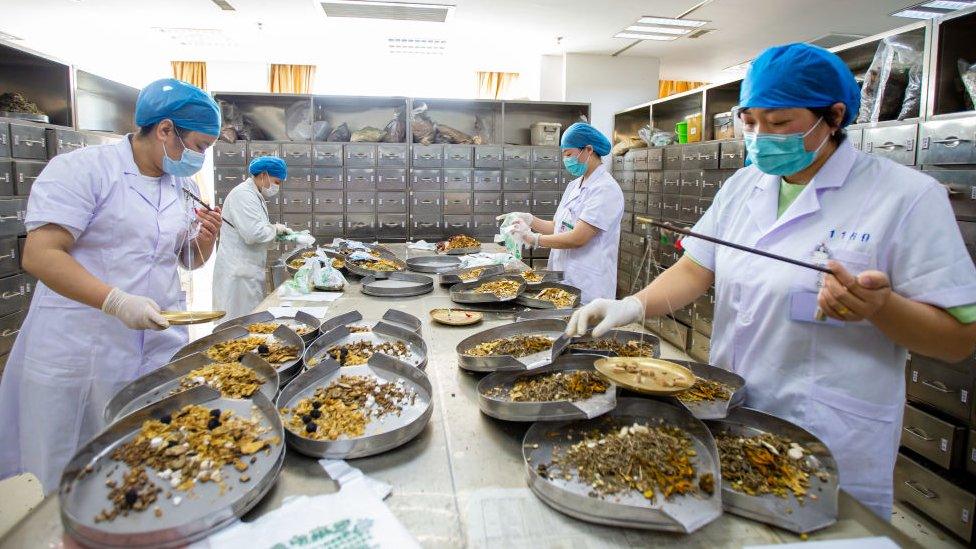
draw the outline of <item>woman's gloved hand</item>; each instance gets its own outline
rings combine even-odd
[[[531,213],[519,212],[513,212],[509,213],[503,214],[496,216],[496,220],[504,222],[507,218],[510,222],[514,222],[515,220],[519,220],[526,224],[527,226],[531,227],[532,223],[535,218]]]
[[[117,288],[113,288],[108,295],[102,305],[101,310],[105,313],[118,318],[129,328],[135,330],[162,330],[169,327],[169,323],[160,313],[160,306],[153,300],[146,297],[129,294]]]
[[[524,222],[520,219],[516,219],[510,227],[510,231],[513,237],[526,245],[536,247],[538,246],[539,234],[532,231],[529,225]]]
[[[276,231],[276,235],[279,236],[293,233],[294,231],[290,229],[286,226],[280,223],[275,223],[274,227]]]
[[[584,335],[593,324],[598,323],[592,332],[592,337],[601,337],[611,329],[643,320],[645,315],[644,305],[634,296],[629,296],[621,300],[615,300],[599,298],[593,301],[575,312],[570,319],[565,332],[568,336],[575,337]]]

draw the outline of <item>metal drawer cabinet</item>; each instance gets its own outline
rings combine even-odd
[[[346,233],[350,238],[359,239],[376,239],[376,220],[373,214],[346,215]]]
[[[864,132],[863,129],[846,129],[847,138],[851,143],[853,147],[857,150],[863,150],[863,136]]]
[[[443,233],[441,226],[441,219],[438,215],[419,215],[411,214],[410,219],[410,235],[411,239],[438,239],[442,237]]]
[[[406,145],[400,144],[381,144],[377,146],[377,164],[379,167],[400,168],[405,168],[407,164],[406,159],[407,150]]]
[[[57,128],[49,128],[46,130],[47,152],[47,157],[49,158],[86,147],[85,135],[77,131]]]
[[[333,143],[317,142],[312,144],[312,161],[315,166],[332,167],[339,167],[343,165],[343,155],[342,144],[338,143]]]
[[[504,192],[503,195],[503,210],[505,213],[516,212],[528,212],[531,207],[531,194],[527,192],[523,193]]]
[[[345,187],[348,190],[363,191],[370,191],[375,190],[375,170],[371,168],[345,168]]]
[[[0,279],[0,315],[5,315],[25,309],[27,305],[26,289],[24,276],[20,274]]]
[[[469,191],[472,189],[474,173],[471,169],[444,169],[442,174],[443,182],[443,187],[445,191]]]
[[[704,178],[702,170],[684,170],[680,172],[679,194],[683,197],[688,196],[700,197],[701,193],[701,180]]]
[[[534,169],[559,169],[562,165],[562,156],[560,148],[550,147],[532,147],[531,167]]]
[[[647,149],[647,170],[661,170],[663,167],[664,148],[658,147],[652,147]]]
[[[486,239],[490,239],[496,234],[497,234],[500,227],[500,222],[496,219],[494,215],[474,215],[472,218],[472,222],[473,236]]]
[[[712,332],[712,324],[714,316],[714,287],[698,298],[695,303],[693,326],[695,330],[710,337]]]
[[[407,214],[407,196],[406,192],[377,192],[376,211],[380,213],[388,213]]]
[[[343,213],[345,203],[342,191],[328,190],[330,191],[314,191],[313,212],[318,213],[326,213],[339,214]]]
[[[682,149],[686,145],[669,145],[664,148],[662,167],[663,170],[680,170],[682,167]]]
[[[685,170],[693,170],[702,168],[702,161],[700,157],[700,151],[702,146],[698,144],[693,144],[691,145],[686,145],[681,148],[681,154],[680,169]]]
[[[244,181],[248,176],[246,168],[236,167],[218,167],[214,169],[214,177],[215,185],[228,185],[232,187]]]
[[[931,121],[922,123],[920,131],[919,164],[976,164],[976,116],[967,118],[939,121]]]
[[[916,146],[918,134],[918,125],[913,123],[899,125],[864,129],[863,148],[864,152],[885,157],[904,165],[913,166],[916,161]]]
[[[289,166],[307,166],[311,165],[312,153],[311,143],[281,143],[280,146],[281,155],[285,161]]]
[[[298,213],[312,213],[312,193],[309,191],[281,191],[278,199],[276,199],[276,204],[280,204],[282,214]]]
[[[6,276],[19,273],[21,267],[20,260],[22,248],[21,239],[14,237],[5,237],[0,240],[0,276]]]
[[[678,216],[678,221],[684,223],[693,224],[700,218],[698,211],[699,201],[699,197],[695,196],[688,196],[682,195],[679,197],[680,205],[680,210]]]
[[[976,262],[976,223],[972,222],[959,221],[957,223],[965,245],[973,261]]]
[[[956,485],[952,482],[940,476],[900,452],[897,458],[894,474],[894,490],[895,500],[907,502],[940,524],[968,542],[973,539],[973,517],[976,510],[976,495]]]
[[[14,183],[15,179],[13,167],[13,162],[4,160],[0,160],[0,196],[9,196],[14,195]]]
[[[474,147],[469,145],[445,145],[443,153],[443,166],[446,168],[472,168],[474,164]]]
[[[487,191],[494,190],[502,190],[502,172],[494,170],[475,170],[473,175],[474,187],[475,190],[483,190]]]
[[[0,157],[11,157],[9,123],[5,122],[0,122]]]
[[[634,194],[634,212],[639,215],[643,215],[647,213],[648,203],[648,194],[639,192]]]
[[[699,199],[697,213],[695,223],[700,219],[711,206],[714,200],[710,197],[706,198],[704,197]]]
[[[614,174],[618,172],[623,170],[624,166],[624,156],[614,156],[612,159],[611,169]]]
[[[976,221],[976,170],[930,169],[925,169],[924,172],[937,180],[947,189],[949,198],[957,220]]]
[[[503,152],[501,146],[475,146],[475,168],[501,168],[503,164]]]
[[[966,468],[967,472],[973,475],[976,475],[976,429],[970,429],[968,433],[968,445],[965,452],[966,460]]]
[[[649,192],[649,173],[646,171],[636,171],[635,174],[635,178],[634,191],[638,193],[645,193]]]
[[[561,197],[561,194],[557,192],[542,192],[532,192],[532,213],[541,214],[547,216],[555,214],[557,208]]]
[[[411,213],[429,215],[440,216],[441,212],[441,201],[442,197],[440,192],[422,191],[416,191],[411,193]]]
[[[377,190],[405,190],[407,187],[407,182],[406,169],[379,169],[375,171],[375,186]]]
[[[716,142],[711,142],[709,143],[702,143],[697,146],[698,167],[705,170],[718,169],[720,160],[720,143]]]
[[[448,237],[461,234],[469,234],[471,227],[471,215],[449,215],[445,214],[443,217],[444,235]]]
[[[559,191],[561,186],[560,172],[557,170],[533,170],[531,173],[531,187],[533,191]]]
[[[381,239],[389,239],[404,240],[408,238],[407,221],[407,216],[404,214],[379,214],[377,217],[377,237]]]
[[[24,234],[25,230],[24,221],[26,212],[27,202],[27,198],[13,198],[9,199],[0,199],[0,236],[14,236]]]
[[[675,310],[672,315],[674,319],[678,321],[686,327],[688,327],[688,338],[685,349],[686,351],[690,342],[690,326],[693,321],[693,314],[691,306],[676,310]]]
[[[376,164],[377,148],[375,144],[347,144],[343,146],[344,154],[344,165],[347,167],[374,167]]]
[[[316,167],[312,169],[312,188],[318,190],[342,190],[344,187],[343,169],[339,167]]]
[[[0,354],[5,355],[10,352],[21,326],[26,318],[27,310],[22,310],[0,317]]]
[[[267,156],[273,156],[280,157],[279,144],[274,142],[258,141],[250,141],[248,144],[248,157],[252,160],[256,158]]]
[[[503,174],[503,182],[502,186],[504,191],[529,191],[531,188],[530,172],[527,170],[512,170],[506,169]]]
[[[701,191],[702,198],[712,198],[722,186],[727,179],[734,175],[735,170],[725,169],[719,170],[704,170],[700,181]]]
[[[17,158],[41,160],[45,160],[48,158],[46,133],[45,127],[32,126],[10,123],[9,128],[10,134],[11,156]]]
[[[733,140],[731,141],[722,141],[720,144],[720,151],[719,168],[724,169],[736,169],[744,167],[745,151],[744,141],[738,140]]]
[[[665,220],[675,222],[680,221],[681,207],[680,198],[676,195],[663,195],[662,204],[662,210],[661,217]]]
[[[470,215],[472,212],[471,197],[471,193],[461,192],[445,192],[443,195],[443,212],[445,215]]]
[[[213,150],[214,164],[218,166],[230,165],[233,166],[242,166],[247,164],[246,141],[240,140],[233,143],[218,141],[214,146]]]
[[[710,347],[710,338],[704,334],[699,333],[693,330],[689,332],[688,354],[693,359],[703,363],[708,363]]]
[[[311,231],[313,224],[312,217],[306,214],[288,213],[283,213],[281,216],[281,223],[285,225],[292,230],[297,231],[307,230]]]
[[[530,166],[531,152],[531,147],[523,146],[503,146],[504,162],[504,169],[528,169]]]
[[[631,192],[623,192],[624,202],[624,211],[630,213],[635,213],[635,207],[634,198],[635,194]]]
[[[663,184],[664,172],[658,171],[647,171],[648,183],[648,193],[663,193]]]
[[[618,181],[620,187],[623,192],[633,192],[635,188],[636,175],[634,171],[624,171]]]
[[[411,185],[411,189],[421,191],[432,191],[441,189],[441,170],[435,169],[413,169],[410,171]]]
[[[443,164],[443,153],[444,149],[443,145],[412,145],[412,162],[411,166],[415,168],[441,168]]]
[[[40,174],[46,165],[46,162],[14,160],[13,162],[14,180],[14,194],[20,196],[28,196],[33,184]]]
[[[907,403],[904,411],[900,445],[907,447],[945,469],[951,469],[961,465],[965,448],[965,430],[951,423],[942,420]]]
[[[664,194],[670,194],[677,195],[680,193],[681,179],[681,171],[664,171],[662,177],[662,189]]]
[[[922,402],[963,421],[968,421],[971,414],[973,384],[972,379],[972,359],[951,365],[920,355],[912,355],[906,370],[906,391],[909,399]]]
[[[283,190],[307,190],[312,188],[313,173],[311,167],[290,167],[288,170],[288,177],[283,183]]]
[[[624,155],[624,159],[623,170],[626,171],[631,171],[635,170],[635,164],[633,156],[627,156],[630,154],[630,150]]]
[[[634,169],[638,171],[646,171],[648,168],[648,149],[644,148],[634,150]]]
[[[375,211],[376,194],[372,192],[346,192],[346,213],[348,214],[357,213],[355,214],[371,213]]]
[[[661,317],[659,329],[659,334],[662,338],[678,348],[683,350],[687,348],[689,333],[689,328],[673,319],[668,317]]]
[[[344,221],[342,215],[314,215],[312,233],[319,237],[342,237]]]
[[[473,192],[472,210],[474,214],[501,214],[502,210],[502,193],[498,192]]]
[[[659,193],[649,193],[646,211],[646,215],[654,219],[658,219],[662,217],[663,205],[663,194]]]

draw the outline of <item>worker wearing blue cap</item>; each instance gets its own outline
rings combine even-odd
[[[292,232],[284,225],[271,223],[265,199],[276,196],[288,175],[287,165],[281,158],[268,156],[252,159],[248,169],[250,177],[232,189],[224,201],[223,214],[229,222],[222,229],[220,246],[217,252],[214,270],[213,297],[214,309],[227,311],[227,318],[234,318],[252,313],[265,295],[264,288],[267,250],[277,237]]]
[[[692,231],[828,267],[833,274],[823,274],[690,237],[682,240],[685,255],[641,292],[620,301],[599,300],[573,315],[568,332],[579,334],[601,319],[592,335],[651,316],[663,315],[692,303],[714,283],[716,289],[710,363],[741,375],[748,388],[746,405],[796,423],[826,443],[838,465],[840,485],[885,520],[890,519],[893,499],[892,479],[905,399],[905,364],[908,352],[953,362],[972,357],[976,336],[976,270],[960,235],[945,189],[926,174],[854,149],[843,131],[859,110],[859,89],[850,71],[835,54],[808,44],[792,44],[768,49],[754,61],[741,87],[739,115],[743,123],[746,150],[753,163],[727,180]]]
[[[567,186],[552,221],[543,220],[528,213],[519,212],[504,215],[512,222],[511,232],[528,245],[551,248],[548,269],[564,271],[564,282],[582,290],[582,302],[586,303],[598,298],[614,298],[616,290],[616,271],[620,234],[620,225],[624,209],[624,199],[620,187],[603,164],[602,158],[610,153],[611,145],[608,139],[590,124],[580,122],[572,125],[564,132],[561,141],[564,167],[574,178]]]
[[[0,389],[0,477],[27,471],[38,476],[47,494],[56,488],[61,471],[78,447],[105,427],[104,408],[111,397],[129,382],[165,364],[189,339],[185,328],[171,327],[161,312],[186,310],[185,294],[181,289],[178,266],[191,269],[201,266],[211,254],[221,225],[220,212],[194,211],[183,190],[199,193],[191,176],[201,169],[205,152],[216,140],[220,125],[220,110],[207,93],[184,82],[164,78],[145,87],[137,98],[135,121],[140,130],[113,144],[89,147],[52,158],[32,186],[25,221],[27,236],[22,262],[24,269],[39,280],[28,313],[8,359]]]

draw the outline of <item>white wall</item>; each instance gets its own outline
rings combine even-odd
[[[559,55],[542,55],[540,63],[540,86],[539,99],[543,101],[564,101],[564,69],[563,56]]]
[[[613,57],[606,55],[574,54],[565,54],[563,58],[564,74],[564,101],[591,102],[591,123],[608,136],[612,135],[613,125],[613,112],[657,98],[660,66],[660,59],[651,57]]]
[[[269,89],[269,76],[270,66],[266,63],[250,62],[207,61],[207,78],[209,90],[219,92],[244,92],[267,93]]]

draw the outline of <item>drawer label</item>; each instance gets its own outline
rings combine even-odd
[[[918,372],[917,370],[913,370],[911,376],[913,384],[918,382]]]
[[[968,401],[968,390],[964,389],[960,389],[960,399],[961,403],[966,404]]]
[[[971,460],[974,462],[976,462],[976,447],[974,447],[971,452]]]
[[[940,451],[945,452],[949,451],[948,450],[948,443],[947,439],[941,437],[940,442]]]
[[[969,521],[969,517],[970,517],[968,509],[962,509],[961,518],[961,519],[963,523],[968,523]]]

